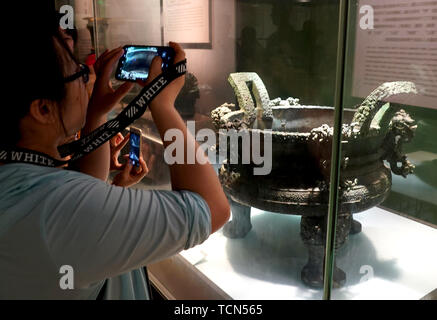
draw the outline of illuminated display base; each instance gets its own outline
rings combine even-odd
[[[183,252],[180,254],[233,299],[275,299],[279,300],[312,299],[321,299],[324,291],[307,288],[300,280],[301,270],[308,260],[307,250],[299,235],[301,217],[268,213],[252,208],[252,230],[243,239],[228,239],[220,231],[210,237],[204,244]],[[362,232],[351,236],[345,246],[338,251],[337,265],[347,273],[348,277],[344,287],[333,290],[332,299],[420,299],[436,288],[437,279],[437,255],[433,254],[437,240],[437,230],[376,207],[353,216],[362,224]]]

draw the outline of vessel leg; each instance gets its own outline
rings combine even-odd
[[[241,204],[236,202],[229,198],[229,202],[231,207],[232,216],[232,220],[226,224],[223,228],[223,233],[226,237],[231,238],[241,238],[245,237],[252,227],[250,219],[250,213],[251,207]]]
[[[302,281],[307,285],[314,288],[323,288],[324,270],[325,245],[326,237],[326,216],[316,217],[307,217],[303,216],[301,222],[301,237],[308,249],[308,261],[302,270],[301,275]],[[351,228],[352,214],[340,214],[337,220],[336,241],[336,249],[340,248],[347,240]],[[334,260],[333,288],[342,287],[346,281],[346,275],[344,271],[337,267],[336,261]]]
[[[351,227],[350,232],[350,234],[357,234],[361,232],[362,231],[362,227],[361,223],[354,219],[352,219]]]

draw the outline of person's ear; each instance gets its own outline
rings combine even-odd
[[[29,115],[36,121],[41,124],[51,124],[55,123],[57,118],[58,112],[56,103],[45,99],[38,99],[31,102],[30,106]]]

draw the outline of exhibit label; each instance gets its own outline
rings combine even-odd
[[[357,12],[357,20],[352,95],[361,98],[365,97],[382,83],[396,81],[410,81],[415,83],[418,89],[418,95],[402,96],[387,99],[386,101],[437,109],[437,0],[422,0],[418,1],[404,0],[360,0]]]

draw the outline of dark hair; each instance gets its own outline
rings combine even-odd
[[[37,99],[45,99],[60,103],[65,96],[64,71],[64,63],[63,57],[67,56],[77,62],[59,32],[59,21],[54,10],[39,3],[39,7],[28,9],[25,17],[22,16],[22,20],[32,27],[27,30],[25,34],[12,35],[9,51],[12,61],[8,62],[6,67],[9,81],[12,86],[18,87],[19,93],[7,98],[14,99],[4,106],[0,122],[0,144],[6,146],[15,146],[20,139],[20,132],[19,127],[20,121],[29,111],[30,104]],[[64,50],[57,50],[55,43],[56,38]],[[61,116],[63,110],[59,109]],[[12,90],[6,93],[11,94]]]

